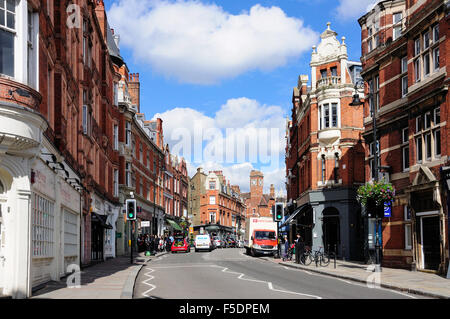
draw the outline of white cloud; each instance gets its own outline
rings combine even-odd
[[[302,20],[288,16],[278,7],[264,7],[258,4],[249,10],[236,15],[230,14],[217,5],[207,4],[192,0],[115,0],[108,13],[110,24],[121,37],[121,44],[132,49],[136,60],[149,64],[156,71],[168,77],[172,77],[184,83],[205,84],[212,84],[227,78],[231,78],[252,70],[271,70],[286,64],[288,59],[298,57],[317,42],[318,34],[304,25]]]
[[[223,170],[225,175],[231,180],[232,184],[240,185],[245,191],[248,186],[249,173],[255,166],[260,168],[266,175],[266,186],[274,184],[277,190],[284,190],[285,173],[284,168],[285,132],[285,121],[282,107],[262,105],[258,101],[245,98],[229,99],[213,117],[209,116],[190,108],[177,108],[161,113],[155,114],[154,119],[159,118],[163,119],[164,135],[164,140],[171,148],[171,152],[184,157],[188,164],[188,170],[190,177],[194,175],[198,166],[202,166],[204,171],[215,170]],[[209,132],[213,132],[218,135],[214,139],[206,140],[204,135]],[[214,150],[212,158],[208,157],[208,150]],[[245,146],[245,155],[241,151],[240,144]],[[200,136],[195,134],[200,132]],[[234,155],[231,159],[230,154]]]
[[[350,19],[358,19],[367,12],[371,10],[378,1],[376,0],[339,0],[339,5],[336,10],[336,14],[337,18],[343,21]]]

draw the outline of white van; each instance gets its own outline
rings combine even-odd
[[[211,243],[211,239],[210,235],[206,234],[204,235],[197,235],[195,238],[195,252],[199,251],[200,250],[205,250],[212,251]]]

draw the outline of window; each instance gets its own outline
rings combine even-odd
[[[418,82],[424,77],[430,76],[432,72],[438,71],[440,66],[439,47],[439,25],[434,26],[429,28],[423,32],[421,37],[415,39],[414,50],[415,55],[414,66],[414,74],[415,82]],[[423,46],[421,49],[421,42]],[[423,63],[423,66],[420,64]]]
[[[118,197],[119,195],[119,170],[115,169],[114,168],[114,172],[113,179],[114,177],[113,183],[114,193],[114,197]]]
[[[403,171],[405,171],[409,169],[409,140],[408,133],[409,129],[408,128],[404,128],[402,131],[402,159]]]
[[[139,161],[143,162],[144,161],[143,152],[143,148],[142,143],[140,143],[139,148]]]
[[[420,82],[421,76],[420,64],[420,60],[419,58],[414,61],[414,70],[415,82]]]
[[[330,109],[330,104],[328,103],[319,106],[319,113],[320,117],[319,122],[320,128],[321,130],[327,128],[334,127],[338,127],[338,104],[336,103],[331,103],[331,110]]]
[[[431,137],[431,133],[429,133],[425,135],[425,142],[426,158],[427,160],[431,160],[432,154],[432,146]]]
[[[34,193],[33,192],[32,199],[32,257],[44,257],[48,258],[54,256],[53,248],[54,240],[54,203]]]
[[[415,40],[414,50],[415,56],[419,55],[420,53],[420,40],[419,38]]]
[[[15,14],[15,0],[0,0],[0,73],[14,78],[14,63],[15,61],[14,56],[15,44],[14,46],[15,30],[15,22],[16,18]]]
[[[66,209],[63,209],[64,215],[64,257],[74,257],[78,256],[78,233],[79,231],[77,219],[77,215],[71,212]]]
[[[425,76],[428,76],[430,73],[430,54],[428,53],[423,56],[424,73]]]
[[[47,80],[47,118],[51,126],[53,126],[53,100],[54,96],[53,91],[53,71],[51,67],[50,66],[48,67]]]
[[[428,112],[426,113],[425,114],[424,129],[427,129],[431,127],[431,114],[432,113]]]
[[[327,70],[326,69],[322,69],[321,71],[320,69],[321,77],[322,78],[326,78],[327,76]]]
[[[27,73],[28,85],[36,89],[36,71],[35,73],[36,67],[36,57],[34,48],[35,48],[34,40],[35,36],[34,25],[35,15],[32,11],[28,11],[28,21],[27,44]]]
[[[440,107],[439,107],[435,109],[434,110],[434,125],[436,125],[440,123]]]
[[[439,157],[441,154],[441,138],[440,131],[439,129],[434,131],[434,145],[435,157]]]
[[[119,141],[118,132],[119,134],[118,130],[118,128],[119,130],[118,125],[114,124],[113,129],[113,136],[114,146],[114,150],[118,150],[119,148]]]
[[[393,18],[393,25],[394,23],[393,30],[393,39],[394,41],[400,37],[401,36],[402,22],[402,13],[400,12],[398,13],[394,13]]]
[[[216,197],[214,196],[210,196],[210,203],[211,205],[215,205],[216,203]]]
[[[132,163],[128,162],[126,164],[125,174],[126,184],[127,187],[131,187],[131,164]]]
[[[128,121],[126,121],[125,124],[125,141],[127,146],[130,146],[131,138],[131,123]]]
[[[331,67],[331,75],[333,76],[337,76],[338,75],[337,72],[337,67]]]
[[[322,173],[321,179],[323,184],[324,182],[325,184],[326,175],[325,177],[326,173],[326,162],[325,155],[322,155],[321,163],[322,167],[321,169]]]
[[[421,163],[422,161],[422,151],[423,153],[422,146],[422,137],[420,136],[416,138],[416,159],[417,163]]]
[[[438,43],[439,41],[439,25],[435,25],[433,28],[433,43]]]
[[[408,92],[408,76],[403,76],[401,81],[402,85],[402,97],[406,96]]]
[[[425,50],[429,48],[430,44],[430,39],[429,32],[425,32],[423,35],[423,49]]]
[[[437,48],[433,50],[433,70],[436,71],[438,70],[440,66],[439,57],[439,48]]]
[[[211,190],[215,190],[216,189],[216,185],[215,181],[210,181],[209,185],[209,189]]]
[[[114,105],[117,106],[118,106],[118,83],[115,82],[114,85]]]
[[[87,129],[87,124],[88,110],[87,105],[83,105],[82,114],[82,120],[83,134],[87,134],[88,130]]]

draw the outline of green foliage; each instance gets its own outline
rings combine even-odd
[[[366,206],[368,202],[373,202],[377,206],[384,206],[385,203],[393,202],[395,195],[395,190],[392,184],[386,182],[383,180],[377,182],[371,183],[367,183],[364,185],[359,187],[357,193],[357,199],[362,205]]]

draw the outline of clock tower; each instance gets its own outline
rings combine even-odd
[[[264,177],[263,173],[259,171],[253,170],[250,175],[250,189],[251,197],[254,198],[260,198],[263,194],[263,186]]]

